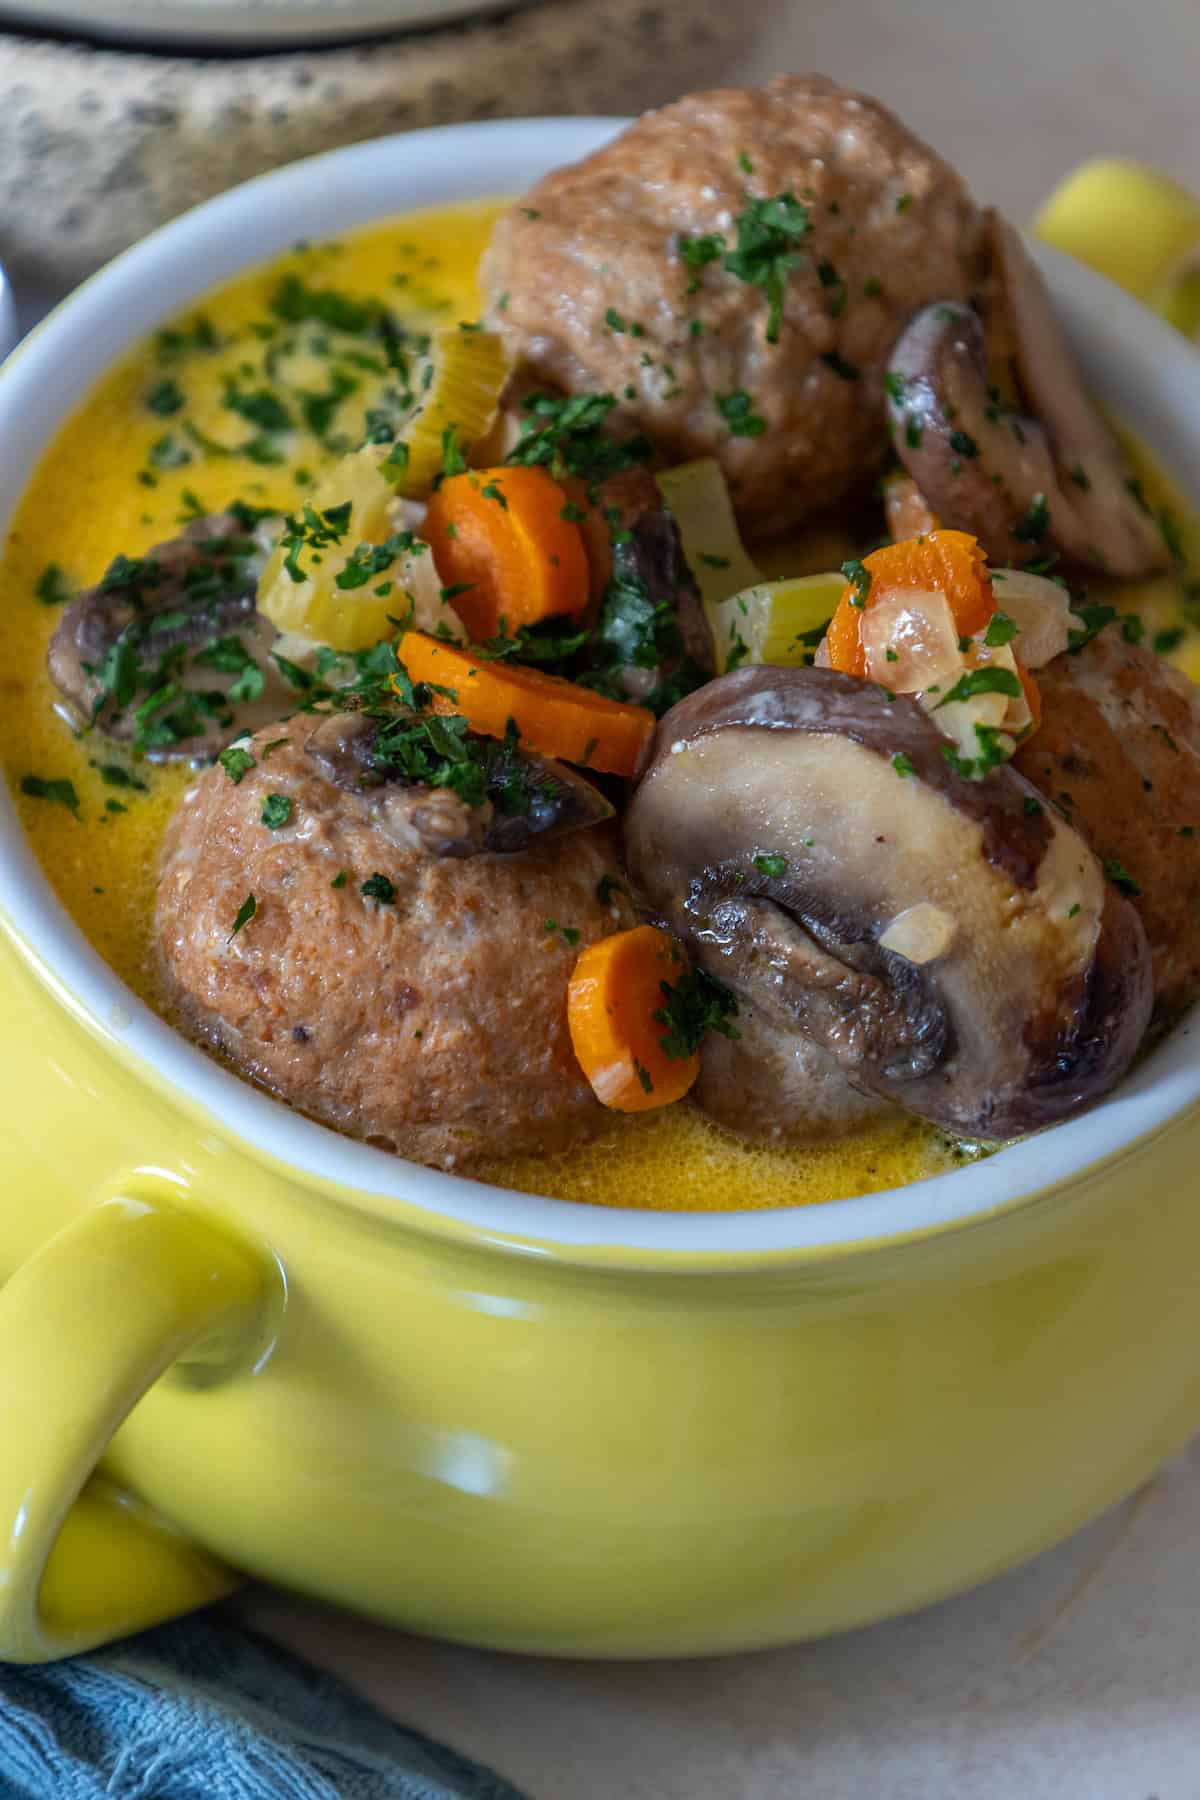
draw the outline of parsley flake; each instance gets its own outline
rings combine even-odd
[[[255,756],[242,746],[233,745],[219,752],[218,761],[233,785],[239,785],[245,775],[257,766]]]
[[[715,402],[717,409],[729,427],[731,436],[753,438],[763,435],[767,428],[766,420],[752,411],[753,401],[749,393],[740,389],[725,395],[715,395]]]
[[[254,917],[257,911],[257,902],[253,893],[249,893],[236,915],[226,942],[230,943]]]

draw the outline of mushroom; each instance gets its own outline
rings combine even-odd
[[[1014,371],[1024,411],[1008,409],[990,382],[985,334],[979,315],[963,303],[947,301],[927,306],[914,317],[895,345],[887,373],[888,402],[896,450],[928,505],[943,523],[973,532],[994,563],[1024,565],[1056,550],[1074,563],[1130,579],[1167,566],[1170,556],[1154,521],[1132,491],[1120,449],[1087,395],[1041,278],[1014,230],[993,214],[994,267],[999,291],[998,326],[1012,344]]]
[[[841,1137],[894,1110],[885,1102],[852,1088],[832,1055],[815,1042],[760,1011],[742,995],[738,1008],[735,1040],[712,1031],[701,1048],[701,1070],[688,1098],[721,1127],[757,1143],[823,1142]]]
[[[436,856],[467,857],[487,852],[509,854],[610,819],[615,809],[591,782],[558,761],[491,740],[473,737],[474,760],[484,777],[484,794],[476,803],[447,787],[432,787],[406,770],[400,743],[408,733],[423,731],[422,716],[398,710],[389,716],[350,710],[324,715],[305,740],[305,751],[328,779],[345,791],[372,796],[372,821],[385,837],[404,847],[415,845]]]
[[[1003,1138],[1056,1122],[1106,1092],[1126,1070],[1145,1031],[1151,1004],[1149,955],[1141,923],[1080,837],[1008,766],[971,781],[952,770],[940,732],[917,702],[856,678],[820,669],[758,667],[728,674],[677,705],[660,724],[625,823],[626,862],[654,914],[686,942],[693,957],[776,1027],[827,1050],[853,1086],[967,1136]]]
[[[629,699],[661,709],[714,673],[712,636],[704,615],[700,590],[685,557],[679,531],[651,473],[642,467],[620,472],[599,484],[594,505],[583,522],[594,596],[603,596],[597,634],[616,667],[620,688]]]
[[[176,537],[136,559],[117,557],[97,586],[80,593],[67,607],[50,643],[48,669],[76,728],[94,728],[113,739],[128,740],[153,760],[200,759],[214,754],[238,729],[251,730],[288,710],[285,685],[266,655],[279,633],[256,610],[257,580],[268,553],[248,518],[232,512],[197,518]]]

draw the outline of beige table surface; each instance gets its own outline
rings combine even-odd
[[[708,1663],[604,1666],[524,1661],[420,1642],[262,1593],[245,1602],[246,1615],[349,1678],[393,1714],[493,1763],[537,1800],[1116,1800],[1200,1800],[1200,1444],[1141,1495],[1026,1569],[924,1614],[816,1646]],[[748,11],[747,45],[730,79],[758,79],[777,69],[818,69],[882,95],[963,171],[979,195],[1022,217],[1072,163],[1101,150],[1149,158],[1200,187],[1200,6],[1193,0],[772,0]]]

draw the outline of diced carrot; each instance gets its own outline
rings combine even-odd
[[[883,485],[884,510],[889,533],[894,540],[901,540],[939,530],[940,522],[911,476],[901,471],[895,471],[886,478]]]
[[[589,567],[579,526],[570,518],[567,493],[542,467],[519,465],[469,471],[446,479],[430,498],[423,529],[444,587],[459,589],[450,600],[474,642],[492,639],[504,625],[510,632],[552,616],[582,614],[589,600]]]
[[[471,650],[410,630],[400,640],[396,658],[412,682],[429,684],[433,691],[432,706],[439,713],[464,715],[473,730],[502,739],[512,721],[523,745],[538,753],[603,772],[631,777],[656,726],[655,716],[649,709],[609,699],[570,681],[517,664],[490,660]]]
[[[949,602],[960,637],[972,636],[985,628],[996,607],[984,554],[974,537],[958,531],[941,529],[880,548],[862,559],[870,580],[865,594],[852,582],[847,583],[825,639],[831,668],[864,677],[868,669],[860,632],[863,610],[895,590],[942,592]]]
[[[616,1111],[643,1112],[672,1103],[685,1095],[699,1075],[700,1055],[670,1059],[661,1044],[667,1028],[653,1016],[664,1007],[663,982],[674,984],[687,966],[672,936],[652,926],[642,926],[601,939],[581,953],[568,986],[568,1024],[576,1057],[600,1102]]]

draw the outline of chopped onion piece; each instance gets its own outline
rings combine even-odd
[[[922,901],[906,909],[895,917],[878,940],[880,948],[891,951],[918,965],[930,963],[946,953],[955,936],[955,922],[951,915],[931,902]]]
[[[896,590],[868,605],[862,616],[861,633],[869,678],[898,693],[919,693],[934,685],[952,683],[964,664],[950,603],[941,592]]]
[[[1018,637],[1012,642],[1024,666],[1035,671],[1068,649],[1070,629],[1079,623],[1071,612],[1069,593],[1064,587],[1044,577],[1017,570],[1004,570],[995,572],[995,597],[998,610],[1008,616],[1018,628]]]

